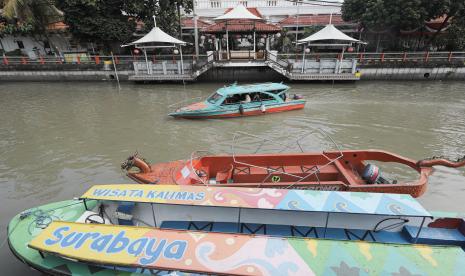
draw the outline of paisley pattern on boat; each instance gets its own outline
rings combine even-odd
[[[400,215],[424,217],[432,216],[422,206],[409,195],[372,193],[295,190],[260,188],[239,189],[231,187],[213,187],[178,185],[113,184],[115,185],[94,185],[80,198],[119,201],[127,201],[153,203],[166,203],[199,206],[221,206],[226,207],[230,206],[246,208],[285,210],[295,210],[315,212],[348,213],[387,215]]]
[[[425,275],[425,274],[436,275],[441,272],[456,276],[460,271],[459,262],[464,260],[465,254],[459,247],[432,247],[424,245],[391,245],[380,243],[304,239],[300,238],[284,238],[238,234],[232,235],[221,233],[205,233],[186,231],[164,230],[142,227],[135,227],[104,225],[95,225],[61,222],[54,222],[30,243],[31,247],[66,257],[88,262],[108,265],[133,266],[147,268],[170,268],[175,270],[243,275],[322,275],[332,271],[346,271],[350,269],[359,269],[370,275],[392,275],[400,271],[407,270],[414,274]],[[72,235],[79,238],[66,238]]]

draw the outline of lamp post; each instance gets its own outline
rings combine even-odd
[[[196,10],[196,0],[193,0],[193,9],[194,27],[194,35],[195,53],[196,59],[198,59],[199,55],[198,35],[197,19]]]
[[[306,44],[307,43],[303,44],[303,49],[302,62],[302,66],[301,73],[303,74],[305,71],[306,62],[305,57],[305,53],[309,53],[310,51],[310,49],[308,48],[306,48]]]
[[[297,7],[296,22],[296,28],[295,32],[296,32],[295,36],[296,42],[297,44],[298,38],[299,22],[300,5],[299,1],[294,2],[296,3]]]

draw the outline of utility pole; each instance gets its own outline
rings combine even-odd
[[[194,36],[195,50],[195,54],[197,60],[199,56],[198,33],[197,23],[196,6],[196,1],[198,0],[193,0],[193,7],[194,25]]]
[[[296,1],[295,2],[297,6],[296,23],[295,36],[296,44],[296,48],[297,46],[298,37],[299,25],[299,21],[300,5],[300,1],[298,0]]]

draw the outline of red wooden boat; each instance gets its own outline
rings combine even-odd
[[[465,166],[465,157],[454,162],[443,159],[433,159],[417,161],[384,151],[372,150],[348,150],[339,152],[283,154],[227,155],[204,156],[188,160],[181,160],[164,163],[151,164],[135,155],[130,157],[123,163],[122,168],[126,170],[129,177],[139,183],[157,184],[204,185],[213,185],[247,187],[282,188],[321,190],[334,190],[364,192],[397,193],[409,194],[415,197],[421,196],[426,190],[428,177],[432,172],[432,166],[437,165],[452,167]],[[377,166],[367,163],[367,161],[394,162],[406,165],[418,172],[419,176],[417,180],[400,183],[383,178]]]
[[[434,158],[417,161],[384,151],[378,150],[341,150],[327,134],[338,150],[317,152],[304,152],[301,142],[302,138],[298,139],[296,143],[301,153],[286,153],[260,154],[256,153],[239,155],[235,153],[234,143],[236,135],[233,137],[232,155],[200,155],[200,151],[192,153],[190,160],[180,160],[163,163],[151,164],[136,154],[128,158],[121,166],[129,177],[139,183],[153,184],[208,185],[247,187],[278,188],[304,189],[315,190],[329,190],[409,194],[416,198],[420,196],[426,191],[428,177],[432,172],[433,166],[438,165],[450,167],[458,167],[465,166],[465,156],[456,161],[450,161],[443,158]],[[391,162],[406,165],[418,173],[418,178],[412,181],[398,182],[382,175],[381,170],[373,162],[387,163]],[[273,140],[252,135],[246,134],[267,141]],[[290,146],[281,143],[286,149]],[[262,142],[258,148],[264,147]]]

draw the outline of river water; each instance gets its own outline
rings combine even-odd
[[[197,97],[205,97],[224,84],[217,83],[180,85],[138,85],[123,83],[120,91],[114,83],[0,83],[0,244],[6,239],[6,227],[10,218],[25,209],[38,205],[79,196],[91,185],[97,183],[131,183],[120,171],[120,162],[137,150],[150,161],[155,162],[188,158],[193,150],[206,149],[216,152],[229,152],[232,133],[242,131],[283,141],[290,141],[288,136],[297,137],[312,128],[322,129],[332,137],[342,149],[384,149],[415,159],[441,155],[455,158],[465,154],[465,86],[463,82],[360,82],[353,84],[292,84],[292,91],[309,99],[305,109],[265,116],[219,120],[186,120],[169,118],[166,114],[172,109],[170,105]],[[427,193],[419,199],[428,210],[465,212],[465,170],[439,167],[431,177]],[[0,250],[0,264],[5,275],[31,273],[29,269],[14,258],[5,244]],[[412,175],[406,168],[393,166],[390,170],[391,176],[402,179]],[[312,146],[326,146],[327,142],[313,137]]]

